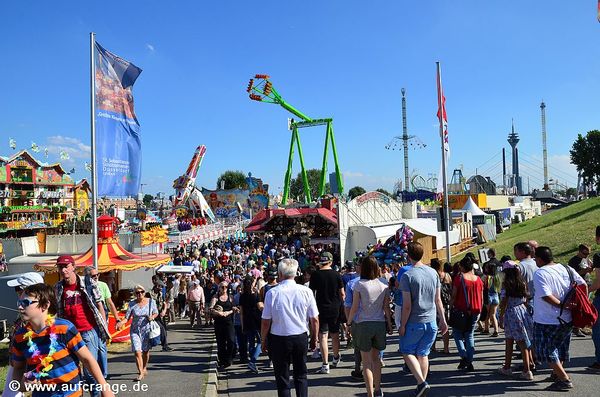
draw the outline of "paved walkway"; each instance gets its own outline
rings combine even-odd
[[[215,333],[212,328],[191,329],[187,320],[179,320],[176,324],[169,326],[168,338],[170,346],[175,350],[171,352],[163,352],[156,346],[150,354],[150,362],[148,368],[148,375],[139,383],[147,386],[147,390],[144,394],[151,396],[199,396],[207,376],[210,352]],[[132,387],[138,382],[132,381],[138,376],[134,356],[129,345],[126,350],[122,352],[109,354],[109,384],[127,385],[128,391],[119,392],[118,396],[140,395],[139,387],[136,392]]]
[[[431,354],[431,371],[428,380],[432,388],[428,396],[554,396],[558,393],[543,391],[549,384],[540,381],[551,373],[548,369],[541,369],[535,376],[536,382],[521,381],[500,376],[495,371],[503,364],[504,348],[504,338],[496,338],[476,336],[476,360],[474,373],[465,373],[455,369],[458,362],[454,341],[450,343],[452,355]],[[366,396],[366,391],[363,383],[350,378],[350,372],[353,368],[353,356],[351,348],[342,351],[342,362],[338,368],[332,369],[329,375],[318,375],[314,373],[320,366],[320,360],[309,360],[309,393],[310,397],[359,396]],[[236,364],[220,375],[220,395],[255,397],[276,396],[275,380],[272,371],[265,369],[265,358],[261,357],[259,365],[261,372],[257,376],[248,371],[245,365]],[[588,374],[586,367],[591,363],[594,349],[590,336],[583,338],[573,337],[571,348],[572,359],[567,369],[573,380],[575,387],[569,394],[575,396],[600,396],[600,374]],[[388,347],[385,354],[386,367],[383,369],[382,388],[386,396],[412,396],[416,384],[411,374],[399,373],[402,361],[397,350],[397,336],[388,337]],[[518,359],[513,365],[523,363]],[[438,347],[442,344],[438,340]]]

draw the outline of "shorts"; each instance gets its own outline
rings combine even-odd
[[[386,350],[386,323],[381,321],[364,321],[366,322],[353,323],[352,331],[354,343],[354,347],[363,352],[368,352],[374,348],[380,351]]]
[[[496,292],[496,294],[489,294],[489,304],[492,305],[499,305],[499,296]]]
[[[346,319],[345,309],[343,305],[340,306],[340,311],[339,318],[338,320],[340,324],[344,324],[347,323],[347,317]]]
[[[339,333],[340,328],[339,313],[337,315],[331,316],[319,315],[319,333]]]
[[[422,323],[412,323],[408,322],[405,328],[405,334],[400,339],[401,350],[403,354],[419,356],[420,357],[424,357],[429,355],[432,346],[436,338],[438,328],[436,322]]]
[[[554,363],[560,361],[568,361],[571,335],[573,328],[571,324],[559,325],[551,325],[534,323],[533,338],[533,345],[537,358],[543,363]]]

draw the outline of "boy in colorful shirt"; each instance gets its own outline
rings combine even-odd
[[[22,297],[18,302],[18,308],[24,325],[15,332],[13,348],[11,352],[14,369],[12,380],[20,382],[20,391],[33,391],[32,397],[53,396],[81,396],[83,393],[80,380],[79,361],[90,371],[97,383],[94,387],[101,388],[102,397],[110,397],[114,396],[109,384],[105,381],[100,368],[83,341],[80,334],[72,323],[49,314],[56,312],[57,306],[53,288],[44,284],[35,284],[25,288]]]

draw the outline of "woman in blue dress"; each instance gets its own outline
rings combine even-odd
[[[147,367],[149,360],[149,352],[151,348],[150,341],[150,321],[154,320],[158,315],[156,304],[153,300],[145,296],[146,292],[143,286],[137,285],[134,287],[135,299],[130,301],[128,307],[125,317],[117,323],[117,330],[121,329],[124,324],[132,317],[132,321],[130,327],[130,335],[132,350],[135,355],[136,363],[139,375],[135,380],[141,381],[147,373]]]

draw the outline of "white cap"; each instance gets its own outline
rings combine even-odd
[[[25,287],[36,284],[40,283],[44,283],[42,276],[38,273],[34,272],[22,273],[19,277],[10,280],[6,283],[10,287]]]

